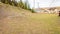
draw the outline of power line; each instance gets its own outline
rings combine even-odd
[[[52,1],[49,6],[50,7],[55,1],[56,0],[52,0]]]

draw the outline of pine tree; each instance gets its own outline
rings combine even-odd
[[[12,5],[12,1],[10,0],[8,0],[8,2],[11,6]]]
[[[5,3],[8,4],[8,0],[5,0]]]
[[[5,3],[5,0],[1,0],[2,3]]]

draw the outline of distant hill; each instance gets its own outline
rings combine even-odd
[[[60,12],[60,7],[59,6],[57,7],[51,7],[39,8],[34,9],[36,10],[34,11],[39,12],[42,13],[40,12],[45,13],[43,12],[50,13],[58,13],[59,10]]]

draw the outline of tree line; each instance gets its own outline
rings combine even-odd
[[[30,5],[27,0],[24,2],[21,0],[17,2],[16,0],[0,0],[0,2],[7,4],[14,6],[19,7],[23,9],[30,10],[33,14],[34,12],[34,10],[30,8]]]

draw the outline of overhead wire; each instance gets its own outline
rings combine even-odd
[[[50,7],[55,1],[56,0],[52,0],[52,1],[49,6]]]

